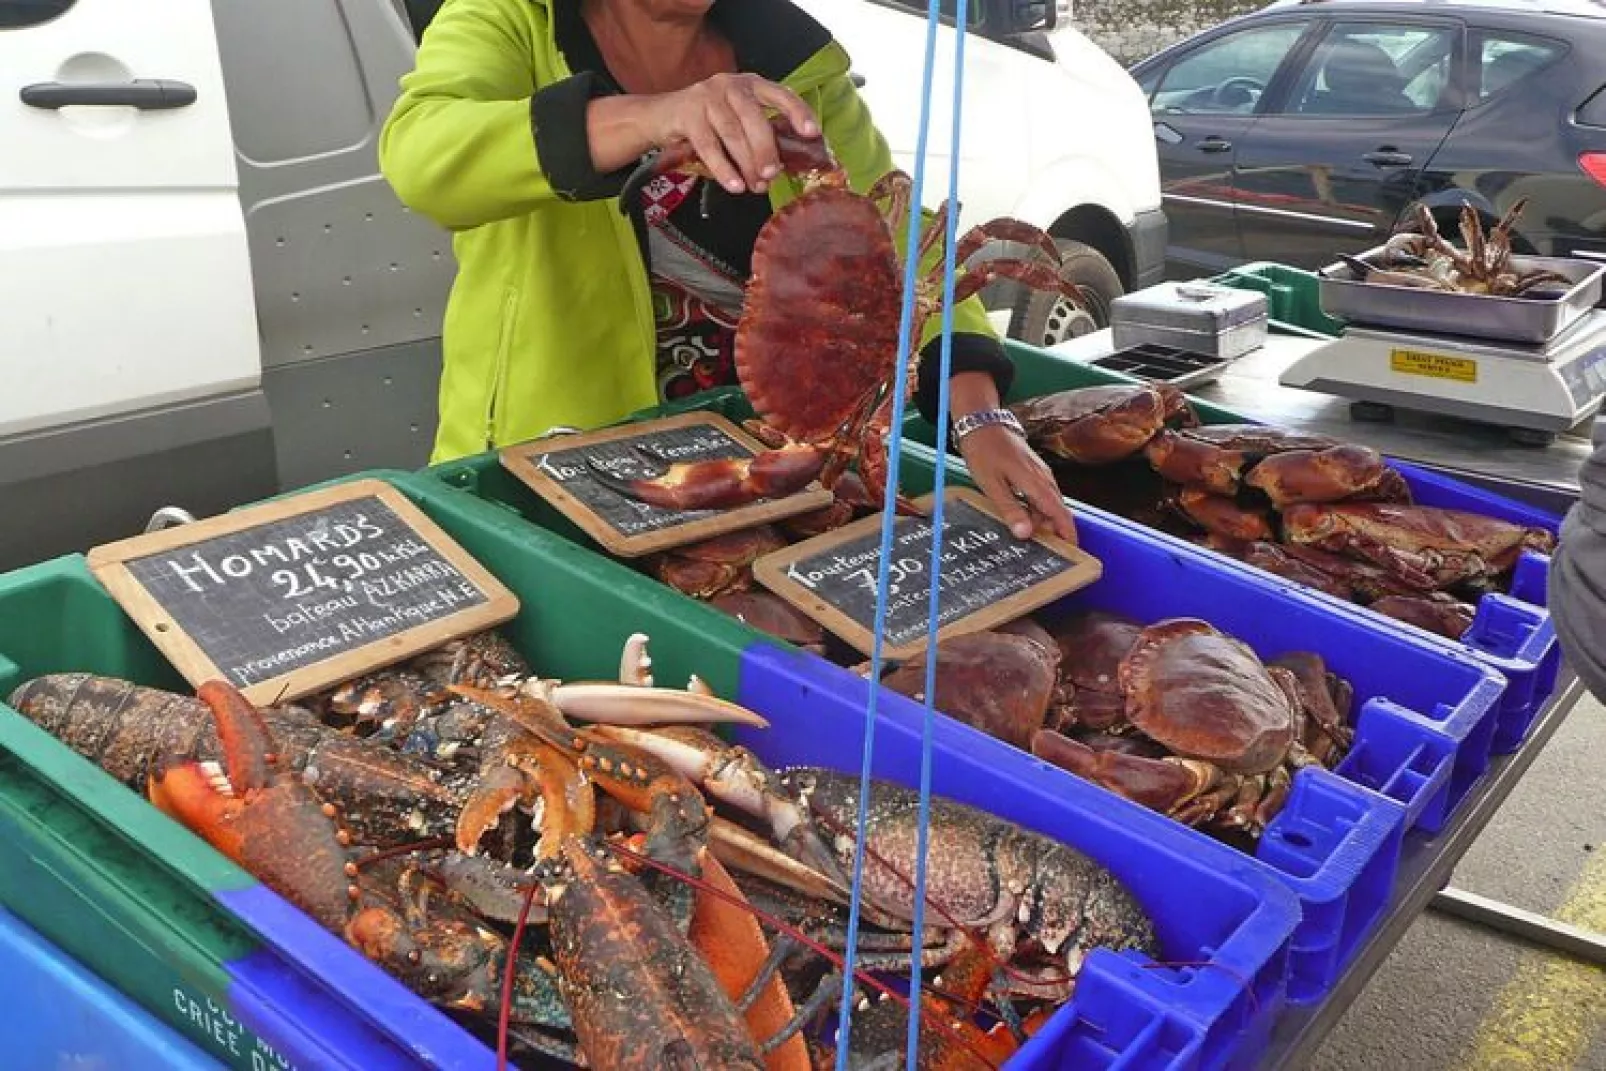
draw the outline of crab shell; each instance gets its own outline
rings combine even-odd
[[[732,591],[721,593],[710,600],[710,605],[759,630],[815,653],[823,654],[826,637],[825,629],[780,597],[765,591]]]
[[[1433,634],[1460,641],[1472,626],[1477,614],[1474,606],[1440,593],[1433,593],[1425,596],[1388,595],[1370,604],[1369,608],[1380,614],[1413,625]]]
[[[1015,403],[1010,408],[1023,425],[1033,446],[1054,456],[1088,465],[1108,464],[1133,456],[1168,425],[1191,426],[1198,422],[1182,391],[1167,384],[1149,384],[1076,388]]]
[[[875,202],[839,185],[812,187],[774,214],[760,231],[754,247],[744,309],[735,340],[735,366],[742,389],[766,425],[794,442],[822,442],[834,436],[865,398],[892,379],[898,352],[902,275],[892,236]]]
[[[1120,662],[1132,648],[1142,631],[1140,623],[1124,616],[1092,609],[1055,622],[1051,632],[1060,650],[1062,689],[1067,694],[1060,720],[1063,728],[1073,725],[1092,730],[1110,729],[1125,719],[1125,706],[1119,675]]]
[[[1034,732],[1042,727],[1056,694],[1059,664],[1059,649],[1029,636],[1002,632],[982,632],[952,637],[938,642],[934,706],[943,713],[1019,748],[1027,748]],[[926,663],[923,653],[882,678],[882,683],[896,692],[918,700],[924,698]]]
[[[726,533],[701,542],[680,547],[655,557],[650,564],[659,580],[694,598],[708,599],[725,592],[747,588],[751,579],[750,567],[758,558],[789,545],[777,528],[767,524]]]
[[[1297,683],[1286,669],[1265,667],[1252,649],[1201,620],[1182,618],[1159,622],[1144,629],[1133,648],[1120,664],[1120,679],[1127,698],[1127,718],[1134,727],[1179,756],[1206,760],[1228,773],[1263,774],[1281,764],[1295,740],[1298,723]]]
[[[1247,424],[1226,424],[1162,431],[1144,449],[1151,464],[1166,480],[1225,496],[1237,495],[1245,486],[1260,491],[1278,508],[1297,502],[1328,502],[1367,494],[1393,501],[1409,501],[1408,486],[1374,449],[1323,436],[1300,434],[1273,427]]]

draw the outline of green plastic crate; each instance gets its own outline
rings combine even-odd
[[[1208,282],[1238,289],[1254,290],[1266,296],[1268,301],[1268,317],[1277,329],[1318,338],[1333,338],[1343,334],[1344,323],[1327,315],[1321,308],[1319,293],[1319,279],[1314,273],[1271,262],[1253,262],[1213,277]]]
[[[53,672],[92,672],[183,692],[190,688],[93,578],[82,555],[75,554],[0,575],[0,870],[0,904],[139,1005],[226,1064],[243,1069],[299,1068],[487,1067],[495,1059],[442,1013],[423,1004],[374,966],[342,975],[331,962],[331,944],[345,945],[272,896],[256,879],[2,702],[25,680]],[[665,683],[684,682],[695,672],[721,695],[736,695],[743,651],[769,642],[727,616],[645,581],[627,595],[631,613],[576,615],[576,608],[595,605],[601,568],[611,591],[620,591],[618,568],[574,544],[412,473],[366,472],[342,479],[380,478],[397,487],[521,597],[521,613],[501,629],[536,666],[559,667],[564,678],[615,680],[625,639],[636,630],[650,635],[655,674]],[[480,518],[477,524],[462,523],[463,510]]]

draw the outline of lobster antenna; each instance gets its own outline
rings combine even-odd
[[[845,977],[853,978],[861,908],[874,740],[888,605],[894,524],[898,510],[903,418],[908,393],[909,355],[913,352],[915,300],[929,131],[937,32],[941,14],[938,0],[928,0],[920,118],[905,243],[903,291],[885,486],[883,498],[870,680],[862,751],[849,915],[844,968]],[[853,1012],[853,986],[845,985],[840,1003],[836,1071],[847,1071]],[[920,844],[924,846],[929,822],[929,741],[932,699],[928,688],[926,733],[921,772]],[[917,1066],[921,1000],[911,1002],[907,1056],[910,1071]],[[935,662],[935,627],[928,628],[928,664]],[[934,606],[940,578],[935,572],[929,577],[930,597]],[[941,518],[942,470],[938,468],[937,517]],[[918,957],[914,957],[913,992],[919,993]],[[955,113],[959,112],[959,80],[955,80]],[[946,408],[946,379],[944,375],[942,405]],[[960,22],[958,36],[962,42],[965,23]],[[951,330],[951,321],[945,312],[945,327]],[[940,542],[940,526],[933,533]],[[919,871],[924,874],[923,855]],[[957,141],[951,155],[957,156]]]

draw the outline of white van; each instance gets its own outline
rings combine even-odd
[[[448,234],[403,208],[377,171],[375,140],[436,0],[0,0],[0,569],[136,532],[157,508],[175,503],[199,515],[363,468],[422,466],[433,441],[442,313],[454,270]],[[1079,35],[1053,34],[1056,60],[1011,35],[1053,23],[1046,0],[973,0],[980,17],[968,39],[961,193],[965,223],[1007,213],[1051,229],[1075,249],[1081,277],[1114,292],[1157,280],[1165,241],[1155,151],[1143,97],[1126,73]],[[875,115],[906,168],[912,166],[925,31],[923,11],[886,0],[803,0],[855,56]],[[934,107],[927,198],[934,204],[946,190],[947,107]],[[999,316],[1040,334],[1065,317],[1026,303]],[[952,30],[938,46],[951,70]]]

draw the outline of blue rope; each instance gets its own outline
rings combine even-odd
[[[860,919],[872,763],[886,621],[889,580],[901,456],[902,428],[908,382],[908,356],[913,351],[912,326],[918,264],[916,257],[923,220],[922,208],[937,30],[940,15],[939,0],[928,0],[926,48],[922,84],[920,121],[906,235],[905,273],[888,450],[888,462],[883,504],[869,696],[862,754],[848,928],[846,939],[836,1055],[836,1071],[846,1071],[850,1042],[857,939]],[[912,958],[919,960],[918,930]],[[931,580],[934,594],[936,577]]]
[[[960,208],[958,186],[967,0],[957,0],[953,103],[949,176],[949,207],[944,238],[944,273],[934,477],[934,501],[925,669],[915,894],[912,930],[916,938],[911,963],[911,1012],[908,1026],[907,1071],[916,1071],[919,1046],[921,974],[920,935],[924,933],[933,735],[934,728],[941,566],[943,541],[948,420],[950,409],[949,388],[953,327],[953,306],[956,283],[956,240]]]

